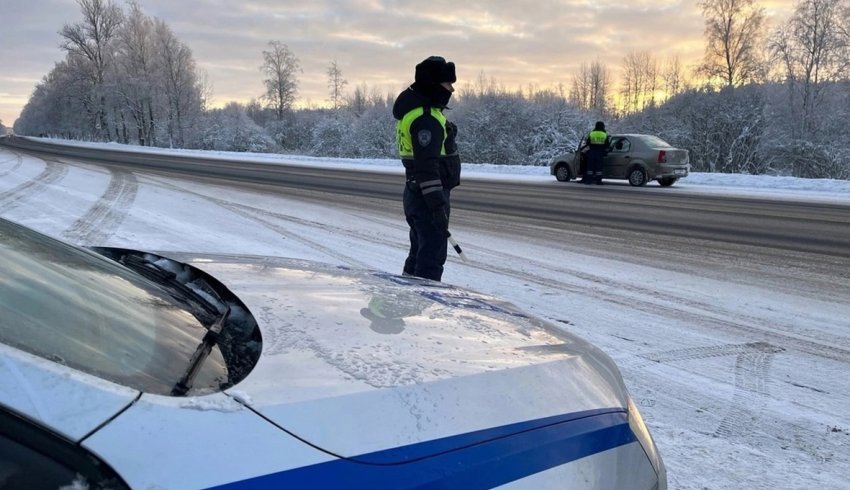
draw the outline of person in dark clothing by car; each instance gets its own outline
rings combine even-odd
[[[403,195],[403,203],[406,220],[409,225],[410,249],[403,268],[403,274],[440,281],[447,256],[447,245],[450,210],[450,190],[459,185],[461,167],[455,140],[458,128],[443,115],[454,90],[453,85],[456,81],[455,65],[438,56],[431,56],[415,66],[415,82],[400,93],[394,103],[393,114],[397,121],[397,141],[400,157],[405,168],[406,184]]]
[[[605,124],[601,121],[596,122],[594,130],[589,133],[585,143],[589,148],[586,155],[586,172],[581,182],[585,184],[590,184],[595,183],[601,186],[603,171],[603,161],[610,145],[610,138],[608,134],[605,130]]]

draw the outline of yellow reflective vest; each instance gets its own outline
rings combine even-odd
[[[589,145],[597,145],[604,146],[608,137],[607,132],[599,130],[594,130],[589,133],[588,140]]]
[[[424,107],[418,107],[406,113],[402,119],[397,122],[397,145],[400,157],[403,159],[412,159],[414,155],[413,150],[413,143],[410,129],[413,122],[420,116],[424,114]],[[431,115],[438,121],[443,129],[443,140],[441,146],[440,156],[446,156],[445,144],[446,132],[445,128],[446,124],[446,118],[440,110],[432,107],[430,111]]]

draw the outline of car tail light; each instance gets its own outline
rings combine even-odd
[[[658,154],[658,158],[657,163],[665,163],[667,162],[666,151],[662,150],[660,150]]]

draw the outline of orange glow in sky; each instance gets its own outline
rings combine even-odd
[[[197,66],[204,72],[213,89],[213,106],[233,101],[246,102],[262,95],[261,55],[270,39],[285,43],[300,60],[298,105],[319,106],[328,104],[327,67],[336,60],[350,91],[363,84],[383,94],[397,92],[412,81],[414,64],[435,53],[456,62],[459,84],[475,83],[482,74],[507,88],[530,87],[541,89],[568,86],[579,65],[600,59],[610,70],[616,83],[624,56],[631,51],[647,51],[661,64],[676,54],[686,71],[702,58],[704,22],[696,0],[634,0],[627,2],[608,0],[521,0],[413,1],[342,0],[331,2],[304,2],[300,0],[258,0],[228,3],[226,9],[210,8],[210,3],[193,0],[138,0],[146,15],[163,19],[183,42],[192,49]],[[11,127],[36,85],[63,56],[58,32],[65,23],[77,23],[83,18],[75,0],[0,0],[0,25],[8,48],[0,50],[0,121]],[[772,28],[789,16],[793,1],[762,1]]]

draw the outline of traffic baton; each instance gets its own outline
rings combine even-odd
[[[454,238],[452,237],[450,233],[448,233],[448,239],[453,248],[464,262],[468,262],[468,259],[463,252],[461,248]]]

